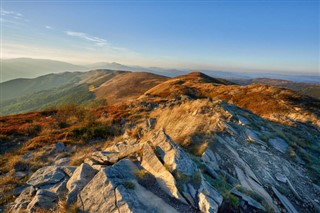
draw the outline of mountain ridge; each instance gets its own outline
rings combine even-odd
[[[51,110],[0,117],[0,151],[7,150],[0,158],[0,188],[3,192],[0,196],[1,205],[13,212],[47,210],[61,212],[69,212],[73,209],[82,212],[113,212],[124,211],[139,212],[160,211],[179,212],[241,212],[245,211],[256,212],[317,212],[320,208],[317,200],[319,193],[320,162],[318,158],[320,151],[319,103],[314,99],[302,96],[292,91],[264,85],[255,84],[247,86],[237,85],[221,79],[215,79],[198,72],[172,78],[159,77],[160,83],[145,92],[148,85],[141,89],[142,96],[107,105],[103,104],[89,107],[67,105]],[[142,77],[137,79],[138,86],[147,75],[153,80],[155,74],[123,72],[97,84],[107,86],[111,82],[117,84],[120,77],[126,76],[130,79],[138,74]],[[266,105],[268,112],[251,110],[251,101],[260,107]],[[274,103],[292,104],[283,111],[266,104],[275,105]],[[295,107],[295,116],[288,116],[287,110]],[[315,105],[298,105],[305,100]],[[127,85],[125,81],[118,85]],[[265,102],[259,100],[261,95]]]
[[[244,79],[262,77],[268,78],[283,79],[299,82],[320,83],[319,76],[317,73],[311,74],[304,74],[306,75],[298,74],[272,73],[258,71],[254,72],[241,71],[227,71],[204,69],[172,68],[149,67],[137,66],[125,65],[115,62],[107,63],[109,62],[100,62],[92,64],[82,65],[76,65],[67,63],[68,66],[63,66],[66,62],[57,61],[44,59],[39,59],[21,58],[24,60],[19,62],[19,59],[2,59],[2,65],[3,63],[2,71],[4,75],[0,81],[4,82],[10,79],[25,77],[36,77],[54,72],[75,71],[86,71],[94,69],[108,69],[144,72],[151,72],[156,74],[163,75],[170,77],[174,77],[192,72],[193,70],[197,70],[206,74],[212,76],[219,78],[246,78]],[[34,63],[38,61],[46,61],[51,62],[46,65]],[[18,61],[13,64],[11,63],[6,63],[11,60],[12,61]],[[14,66],[14,64],[20,64],[24,64],[20,66]],[[12,75],[12,73],[19,73],[22,72],[22,74],[18,74]],[[58,64],[54,66],[52,63]],[[58,69],[55,67],[61,67]]]

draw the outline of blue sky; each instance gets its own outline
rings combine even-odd
[[[242,71],[319,73],[319,13],[319,1],[101,1],[52,1],[2,1],[1,10],[2,38],[2,58],[9,58],[22,57],[46,58],[66,61],[79,64],[84,64],[104,61],[109,62],[117,62],[130,65],[152,66],[200,69],[205,68],[236,71]]]

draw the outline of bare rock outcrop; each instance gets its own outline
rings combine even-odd
[[[82,163],[75,171],[66,184],[66,188],[69,190],[67,197],[67,205],[69,205],[71,204],[76,200],[77,196],[84,186],[94,177],[97,172],[97,171],[92,168],[92,167],[85,163]]]
[[[61,181],[66,175],[59,167],[55,166],[46,166],[48,167],[43,167],[37,170],[31,177],[27,182],[28,185],[31,185],[35,187],[35,188],[39,188],[49,185],[55,184]]]
[[[173,176],[163,165],[157,157],[149,144],[145,144],[143,150],[143,155],[141,165],[143,167],[155,177],[159,185],[167,194],[180,200],[183,202],[187,202],[185,200],[179,192],[176,186],[176,182]]]
[[[79,196],[78,203],[82,212],[175,212],[177,211],[151,192],[147,190],[135,180],[134,173],[138,171],[137,166],[129,160],[122,160],[113,165],[101,170],[81,192]]]

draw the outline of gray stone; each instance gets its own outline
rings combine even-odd
[[[276,173],[275,176],[278,181],[284,183],[286,183],[288,179],[287,178],[286,176],[280,173]]]
[[[170,172],[165,168],[154,153],[153,149],[151,148],[149,144],[145,144],[143,150],[143,156],[141,164],[142,168],[143,167],[155,177],[159,185],[167,194],[180,200],[181,201],[186,203],[185,199],[181,196],[176,186],[176,182],[174,178]]]
[[[205,180],[203,176],[201,176],[201,183],[200,187],[198,191],[199,194],[203,194],[206,197],[208,197],[215,201],[219,207],[222,204],[223,198],[218,191]]]
[[[277,212],[279,211],[277,207],[278,206],[275,206],[271,197],[267,191],[259,184],[249,176],[244,173],[241,169],[235,166],[235,170],[237,174],[237,176],[241,185],[241,186],[250,191],[256,192],[258,194],[264,198],[270,207],[271,207]]]
[[[249,120],[244,117],[240,115],[238,115],[239,123],[240,124],[245,126],[250,124],[250,122],[248,121]]]
[[[255,132],[249,129],[245,129],[245,132],[247,136],[247,140],[250,141],[255,142],[263,146],[267,146],[266,143],[259,139],[259,138]]]
[[[168,165],[173,172],[178,171],[184,174],[184,175],[191,176],[197,171],[197,166],[175,142],[167,135],[166,134],[162,128],[155,136],[152,141],[153,145],[155,146],[157,151],[159,152],[161,160],[167,165]]]
[[[61,166],[60,169],[69,177],[71,177],[73,173],[76,169],[78,167],[74,166]]]
[[[17,177],[17,178],[21,179],[27,175],[29,173],[19,171],[17,172],[13,175],[13,177]]]
[[[94,161],[98,163],[103,164],[110,165],[115,163],[121,159],[137,152],[142,149],[142,148],[144,144],[142,143],[135,143],[138,141],[134,140],[130,140],[126,141],[120,142],[112,146],[101,152],[94,152],[90,158]]]
[[[217,160],[217,159],[214,154],[210,149],[206,149],[201,158],[203,162],[208,163],[210,163],[210,167],[211,167],[215,170],[219,170],[219,164]]]
[[[63,142],[59,142],[55,144],[55,152],[59,153],[64,152],[66,151],[66,147]]]
[[[26,185],[19,186],[15,188],[11,191],[12,194],[16,196],[20,195],[26,188],[31,187],[29,186],[25,184]]]
[[[64,179],[60,182],[49,188],[48,190],[54,193],[60,198],[64,198],[67,192],[66,184],[67,184],[68,179],[66,178]]]
[[[286,153],[288,149],[288,145],[286,141],[281,138],[277,137],[275,138],[269,139],[268,142],[270,144],[276,149],[282,153]]]
[[[56,161],[55,161],[54,165],[59,166],[67,166],[69,164],[70,160],[70,158],[66,157],[64,158],[62,158]]]
[[[22,212],[26,210],[28,205],[32,200],[33,196],[35,195],[36,191],[33,186],[28,186],[30,187],[25,188],[21,193],[16,199],[11,209],[12,212]]]
[[[48,167],[43,167],[37,170],[31,177],[27,182],[28,185],[31,185],[35,187],[41,187],[46,185],[55,184],[59,182],[65,177],[65,173],[55,166],[46,166]]]
[[[104,151],[100,152],[96,152],[92,153],[91,157],[90,158],[94,161],[101,164],[108,164],[108,165],[116,163],[118,161],[119,153],[117,152],[113,152]]]
[[[248,196],[242,193],[235,189],[234,188],[231,192],[235,195],[239,197],[243,200],[249,205],[257,209],[259,209],[265,212],[266,210],[262,205],[255,200]]]
[[[177,211],[161,199],[140,185],[135,179],[135,173],[139,170],[130,160],[122,160],[117,163],[102,170],[85,186],[79,195],[78,204],[80,212],[108,212],[112,213],[125,212],[137,212],[141,213],[154,212],[175,212]]]
[[[298,213],[298,212],[288,199],[283,195],[274,187],[272,187],[273,192],[274,192],[284,206],[289,213]]]
[[[33,212],[37,212],[38,209],[43,209],[50,210],[52,211],[55,207],[58,201],[58,198],[55,193],[49,191],[47,190],[42,189],[38,190],[35,196],[29,204],[27,208],[28,211]]]
[[[69,205],[73,203],[76,200],[77,196],[82,189],[94,176],[97,172],[96,170],[95,170],[90,166],[88,164],[82,163],[75,171],[68,181],[66,185],[66,187],[69,191],[68,195],[67,196],[67,205]]]

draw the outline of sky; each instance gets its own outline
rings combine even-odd
[[[77,64],[88,64],[98,62],[116,62],[128,65],[154,66],[170,68],[212,69],[234,71],[249,71],[295,73],[320,73],[320,44],[319,40],[320,22],[320,1],[288,1],[284,0],[274,1],[207,1],[108,1],[98,0],[88,1],[58,0],[42,1],[38,0],[28,1],[1,0],[1,58],[8,58],[27,57],[60,60]]]

